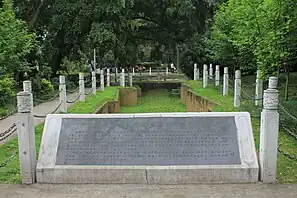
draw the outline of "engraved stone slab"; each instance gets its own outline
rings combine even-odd
[[[114,184],[188,184],[211,183],[249,183],[258,181],[259,169],[250,116],[248,112],[220,112],[200,113],[191,112],[187,113],[162,113],[140,114],[57,114],[48,115],[45,122],[36,169],[36,178],[38,183],[85,183]]]
[[[231,165],[240,164],[240,160],[237,136],[237,129],[235,123],[234,117],[184,117],[144,118],[118,118],[100,119],[90,118],[86,119],[80,118],[63,118],[62,123],[56,162],[57,165]]]

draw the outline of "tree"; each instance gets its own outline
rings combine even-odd
[[[26,57],[36,46],[36,38],[35,34],[29,32],[26,24],[22,21],[15,18],[15,15],[12,9],[10,0],[5,0],[2,8],[0,8],[0,69],[0,79],[5,75],[17,77],[20,72],[26,72],[30,70],[26,61]]]

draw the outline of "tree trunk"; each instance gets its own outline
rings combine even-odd
[[[286,73],[286,77],[285,92],[285,101],[288,101],[289,97],[289,92],[288,88],[289,84],[289,74],[291,73],[287,72]]]
[[[180,71],[180,54],[179,47],[180,46],[176,45],[176,68],[179,73]]]

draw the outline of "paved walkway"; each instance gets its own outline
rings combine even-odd
[[[48,102],[42,103],[38,105],[34,106],[34,114],[37,115],[42,115],[40,116],[46,115],[52,112],[59,104],[59,98],[58,96],[55,100]],[[17,120],[17,114],[14,114],[10,116],[3,120],[0,120],[0,133],[4,132],[6,130],[12,126]],[[77,93],[67,94],[67,99],[68,101],[72,101],[76,99],[78,96],[78,92],[75,92]],[[43,118],[34,118],[34,124],[37,125],[43,122],[44,122],[45,119]],[[0,144],[3,144],[11,139],[17,135],[18,134],[14,133],[8,138],[2,141]],[[84,90],[88,93],[90,90],[90,88],[87,88]],[[67,104],[68,108],[69,107],[74,104]],[[1,198],[1,194],[0,196]]]
[[[68,198],[201,198],[269,198],[297,198],[297,185],[282,185],[246,184],[222,185],[181,185],[177,186],[167,185],[95,185],[57,185],[43,184],[45,185],[36,184],[28,186],[14,185],[0,185],[0,197],[3,198]]]

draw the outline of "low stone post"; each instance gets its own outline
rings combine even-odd
[[[209,79],[213,79],[213,66],[214,65],[210,64],[209,73]]]
[[[125,71],[126,70],[122,69],[120,80],[120,86],[125,87]]]
[[[215,78],[215,86],[219,86],[220,82],[220,70],[219,65],[216,65]]]
[[[261,75],[260,70],[257,70],[256,88],[255,99],[256,99],[255,101],[255,105],[258,106],[262,106],[262,105],[263,99],[262,101],[263,93],[263,80],[261,79]]]
[[[129,74],[129,86],[132,87],[133,85],[133,77],[131,73],[129,72],[128,76]]]
[[[27,80],[28,81],[23,81],[23,91],[26,92],[32,93],[32,85],[31,81]],[[33,101],[32,103],[32,109],[31,107],[32,111],[34,110],[33,107]],[[31,95],[32,97],[32,102],[33,100],[33,94]]]
[[[104,71],[102,68],[100,75],[100,90],[103,91],[104,91],[105,87],[104,82]]]
[[[228,67],[224,67],[224,71],[223,82],[223,96],[228,95],[228,90],[229,86],[228,88],[229,84],[228,79],[229,78],[228,71]]]
[[[264,91],[263,109],[261,113],[260,139],[260,149],[259,153],[260,169],[260,180],[264,183],[276,183],[277,167],[277,163],[278,141],[279,122],[278,103],[278,94],[277,85],[278,81],[277,77],[270,77],[269,82],[268,89]]]
[[[59,108],[59,112],[63,113],[67,113],[67,104],[66,100],[67,102],[66,95],[66,83],[65,76],[59,76],[59,90],[60,102],[61,104]]]
[[[152,75],[152,71],[150,66],[149,71],[149,75]]]
[[[85,90],[84,79],[84,75],[83,73],[79,73],[79,92],[80,96],[79,97],[80,101],[84,102],[85,100]]]
[[[206,64],[204,64],[203,75],[203,88],[206,88],[208,85],[208,69]]]
[[[236,70],[235,73],[234,89],[234,106],[235,108],[239,108],[240,106],[241,90],[241,72],[240,70]]]
[[[111,69],[107,68],[107,87],[111,86],[110,85],[110,70]]]
[[[168,76],[169,72],[168,67],[166,67],[166,76]]]
[[[33,98],[32,93],[26,92],[19,92],[17,95],[17,105],[18,109],[17,120],[17,126],[19,151],[20,171],[21,179],[23,184],[31,184],[36,182],[36,150],[35,135],[35,131],[33,113]]]
[[[92,93],[95,94],[96,94],[96,88],[97,90],[96,85],[96,73],[94,72],[92,72]]]
[[[196,81],[197,79],[197,64],[195,62],[194,67],[194,76],[193,80]]]

